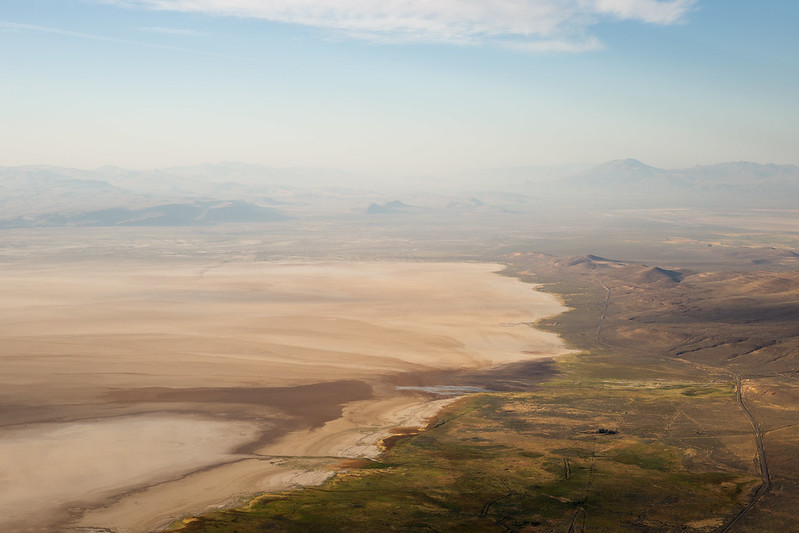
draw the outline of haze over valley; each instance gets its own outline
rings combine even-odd
[[[775,0],[729,3],[700,0],[453,0],[448,2],[239,0],[2,0],[0,9],[0,325],[0,531],[27,533],[389,531],[737,533],[791,531],[797,522],[799,417],[799,168],[798,164],[799,4]]]
[[[99,527],[121,532],[160,529],[183,517],[242,503],[259,493],[325,482],[343,459],[378,459],[380,441],[405,428],[422,427],[432,415],[466,393],[529,390],[567,370],[551,362],[588,349],[576,339],[594,336],[596,323],[569,326],[567,342],[532,327],[541,318],[557,325],[563,308],[554,297],[499,272],[549,282],[583,276],[598,288],[623,278],[626,289],[613,288],[613,300],[633,314],[645,312],[642,345],[651,344],[654,325],[674,320],[676,310],[653,315],[640,305],[660,292],[665,296],[721,268],[749,274],[746,283],[778,284],[774,299],[761,301],[757,291],[733,296],[732,285],[719,285],[732,299],[697,316],[721,319],[714,336],[676,354],[711,349],[739,329],[738,320],[776,322],[759,337],[733,337],[748,352],[778,348],[781,372],[792,372],[790,335],[772,346],[770,336],[791,329],[793,276],[799,262],[797,211],[779,201],[790,194],[792,166],[723,165],[737,171],[721,179],[687,182],[686,171],[657,171],[633,161],[617,161],[540,185],[514,179],[480,191],[384,191],[329,186],[325,171],[315,170],[319,182],[296,184],[270,177],[270,169],[224,165],[197,168],[209,189],[196,191],[168,171],[158,171],[161,188],[129,190],[107,170],[81,171],[53,168],[5,168],[1,172],[10,212],[0,236],[4,291],[2,344],[4,485],[3,526],[21,531]],[[765,206],[734,209],[707,197],[708,208],[687,207],[672,200],[716,186],[741,203],[757,189]],[[674,195],[654,196],[647,207],[638,204],[635,183],[668,180]],[[743,466],[746,447],[733,453],[740,459],[711,467],[757,475]],[[593,171],[617,195],[597,194],[589,177]],[[653,295],[623,304],[616,290]],[[749,495],[751,482],[741,478],[736,490]],[[527,266],[529,251],[548,253]],[[598,304],[568,303],[582,313]],[[39,189],[25,197],[25,183],[38,183]],[[735,507],[720,507],[720,525]],[[677,298],[692,302],[698,287]],[[219,182],[209,180],[210,168],[219,171]],[[713,169],[697,169],[697,176],[713,175]]]

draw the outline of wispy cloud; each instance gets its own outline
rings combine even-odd
[[[141,27],[136,29],[143,32],[160,34],[182,36],[197,36],[204,35],[203,33],[195,30],[189,29],[180,28],[160,27]]]
[[[443,43],[466,45],[489,44],[529,50],[582,51],[602,48],[599,40],[589,32],[590,28],[605,20],[628,20],[668,26],[682,21],[698,0],[167,0],[95,0],[128,7],[261,19],[322,29],[347,38],[377,42],[405,43],[410,42]]]
[[[139,47],[152,48],[199,55],[231,59],[244,59],[242,58],[193,49],[125,39],[90,33],[81,32],[60,28],[45,26],[4,21],[0,21],[0,30],[23,31],[28,31],[53,34],[76,38],[93,40]]]
[[[653,0],[594,0],[591,2],[599,13],[611,15],[621,19],[639,20],[644,22],[665,25],[678,23],[684,16],[696,4],[697,0],[671,0],[667,1]]]

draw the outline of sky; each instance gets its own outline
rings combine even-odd
[[[273,166],[331,167],[372,176],[431,175],[487,168],[596,163],[630,157],[667,169],[730,161],[799,164],[799,2],[792,0],[155,0],[0,0],[0,166],[42,164],[85,168],[112,165],[139,169],[230,161]]]

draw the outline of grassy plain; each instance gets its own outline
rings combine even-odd
[[[446,410],[426,432],[402,440],[376,462],[367,462],[319,488],[308,488],[300,492],[272,494],[254,500],[246,509],[226,511],[187,521],[182,531],[508,531],[585,531],[640,530],[644,531],[703,530],[721,525],[727,515],[739,510],[760,478],[742,465],[746,458],[722,457],[713,462],[706,456],[718,451],[711,425],[704,421],[705,436],[696,436],[696,421],[680,422],[681,411],[696,412],[707,400],[688,395],[697,385],[652,384],[643,395],[618,387],[611,393],[600,383],[575,388],[555,385],[538,392],[473,396]],[[725,415],[731,390],[729,384],[703,387],[703,393],[717,396],[715,415]],[[668,427],[666,439],[657,439],[652,427]],[[741,451],[752,453],[751,443]],[[626,413],[621,420],[612,413]]]

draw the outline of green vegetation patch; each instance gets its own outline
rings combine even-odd
[[[576,398],[589,392],[568,390],[474,395],[451,406],[425,432],[399,440],[378,462],[363,462],[360,468],[339,475],[321,487],[264,496],[242,509],[221,511],[188,521],[182,526],[182,532],[333,531],[567,531],[576,518],[589,530],[612,531],[647,527],[648,522],[675,526],[712,515],[724,516],[735,510],[757,478],[726,472],[685,472],[681,465],[682,449],[621,432],[613,435],[597,433],[596,416],[607,422],[605,410],[622,400],[597,390],[589,404],[580,409]],[[548,416],[566,420],[556,431],[541,432]],[[526,430],[518,431],[519,420],[525,422]],[[568,412],[568,417],[557,411],[559,405]],[[662,390],[650,390],[647,394],[665,394]]]
[[[629,465],[634,465],[642,469],[651,470],[667,471],[675,468],[679,464],[679,459],[675,450],[652,444],[647,445],[638,443],[617,451],[612,455],[612,459],[617,462]]]

